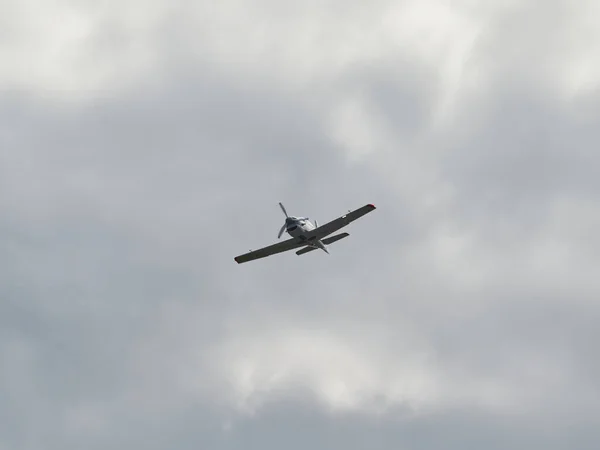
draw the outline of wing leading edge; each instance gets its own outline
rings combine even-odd
[[[329,235],[346,226],[350,223],[372,211],[377,208],[372,204],[368,204],[364,206],[352,211],[318,227],[311,232],[311,234],[316,236],[319,240]]]
[[[254,251],[251,251],[245,254],[237,256],[234,259],[238,264],[266,257],[275,254],[287,251],[296,248],[306,245],[304,241],[296,237],[297,238],[291,238],[285,241],[280,242]]]

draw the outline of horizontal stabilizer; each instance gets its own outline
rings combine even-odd
[[[308,246],[296,252],[297,255],[301,255],[317,249],[316,247],[315,247]]]
[[[326,245],[332,244],[333,243],[350,235],[348,234],[350,233],[341,233],[341,234],[330,237],[322,240],[322,242]]]
[[[326,245],[332,244],[333,243],[350,235],[348,234],[350,233],[341,233],[341,234],[333,236],[329,238],[323,239],[322,242]],[[304,254],[318,249],[317,247],[307,246],[295,252],[298,255],[302,255]]]

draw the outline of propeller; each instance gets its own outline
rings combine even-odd
[[[284,224],[281,228],[278,234],[278,239],[279,239],[285,230],[286,228],[286,224]]]
[[[279,231],[278,235],[278,239],[279,239],[285,230],[287,225],[287,219],[286,221],[283,225]],[[279,202],[279,205],[286,217],[286,220],[289,216],[285,208],[281,202]]]
[[[286,218],[290,216],[288,215],[286,210],[284,206],[280,201],[279,204],[279,205],[286,217]]]

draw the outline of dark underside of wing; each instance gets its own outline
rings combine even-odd
[[[367,205],[350,212],[340,217],[318,227],[310,233],[320,239],[321,239],[329,235],[346,226],[350,223],[372,211],[377,208],[372,204],[367,204]]]
[[[233,259],[238,263],[242,263],[266,257],[275,254],[283,252],[297,248],[305,245],[304,241],[299,238],[295,237],[282,242],[277,243],[266,247],[237,256]]]

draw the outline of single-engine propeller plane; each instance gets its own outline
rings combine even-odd
[[[319,226],[316,220],[312,223],[308,217],[301,217],[289,216],[281,201],[279,205],[286,217],[285,222],[279,231],[278,240],[285,230],[292,238],[275,244],[237,256],[233,259],[238,263],[242,263],[265,257],[300,247],[304,247],[296,252],[297,255],[302,255],[311,251],[320,249],[329,254],[327,246],[350,235],[347,233],[342,233],[330,237],[326,237],[366,214],[377,208],[372,204],[368,204],[353,211],[351,211],[329,222]]]

